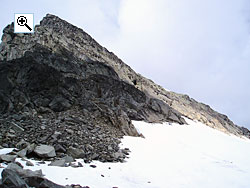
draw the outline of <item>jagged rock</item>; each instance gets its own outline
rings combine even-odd
[[[26,148],[29,144],[29,143],[22,139],[21,141],[16,144],[16,148],[21,149],[22,149]]]
[[[74,168],[84,167],[83,166],[80,162],[76,163],[70,163],[70,166]]]
[[[18,170],[17,172],[20,176],[25,178],[28,177],[41,177],[45,175],[42,174],[42,170],[38,170],[34,171],[27,169],[23,170]]]
[[[58,152],[66,153],[66,150],[62,145],[58,144],[55,146],[55,151]]]
[[[15,155],[9,155],[3,154],[1,155],[0,156],[0,161],[2,162],[6,162],[11,163],[9,162],[14,162],[17,156]]]
[[[67,154],[72,157],[77,159],[78,158],[84,158],[86,154],[85,153],[82,149],[78,149],[73,147],[69,147],[67,151]]]
[[[82,163],[78,162],[77,165],[78,163],[78,167],[83,167]]]
[[[56,156],[55,150],[53,146],[43,145],[39,145],[41,146],[37,146],[34,151],[39,157],[46,158],[51,158]]]
[[[28,161],[26,162],[26,166],[34,166],[34,164],[32,162]]]
[[[9,163],[6,169],[14,170],[15,171],[22,170],[23,168],[24,167],[17,165],[19,164],[13,163]]]
[[[61,167],[65,167],[66,163],[66,160],[64,159],[58,159],[60,160],[56,160],[50,163],[49,166],[56,166]]]
[[[119,159],[124,159],[125,158],[125,154],[123,152],[119,151],[113,154],[113,156],[114,158]]]
[[[94,168],[98,167],[95,165],[90,165],[90,167]]]
[[[6,169],[12,170],[16,172],[14,173],[17,173],[20,177],[24,178],[29,177],[43,177],[42,171],[40,170],[33,171],[28,169],[24,169],[18,165],[14,163],[10,163],[7,167]]]
[[[23,149],[18,152],[17,153],[18,156],[22,158],[26,156],[27,152],[27,148],[26,148],[24,149]]]
[[[56,184],[49,180],[45,178],[39,177],[28,177],[26,178],[25,179],[25,180],[29,186],[33,187],[42,188],[63,188],[65,187],[57,184]]]
[[[25,188],[29,188],[29,187],[23,179],[14,171],[10,169],[4,169],[2,172],[2,187],[5,188],[18,188],[16,187]]]
[[[56,184],[49,180],[43,177],[42,172],[41,170],[38,171],[24,170],[21,168],[16,166],[15,167],[13,163],[11,167],[9,164],[7,168],[3,170],[2,175],[2,184],[0,184],[0,187],[7,188],[17,188],[15,187],[26,188],[32,187],[41,188],[63,188],[65,187],[57,184]]]
[[[74,157],[69,156],[66,156],[62,158],[65,160],[65,163],[71,163],[75,161],[73,158]]]
[[[26,147],[27,151],[26,154],[30,154],[31,153],[35,150],[36,146],[34,143],[32,144],[31,144]]]

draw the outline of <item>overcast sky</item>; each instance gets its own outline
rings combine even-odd
[[[187,94],[191,97],[210,106],[216,110],[227,115],[237,124],[250,128],[250,0],[244,0],[122,0],[21,0],[1,0],[0,25],[1,30],[8,24],[13,21],[14,13],[34,13],[36,25],[48,13],[54,14],[85,30],[101,44],[117,55],[137,72],[153,80],[165,88],[177,92]]]

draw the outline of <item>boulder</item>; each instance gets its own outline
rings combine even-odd
[[[71,163],[75,161],[73,158],[74,157],[69,156],[66,156],[62,158],[64,159],[66,163]]]
[[[23,149],[18,152],[17,153],[18,156],[22,158],[26,156],[27,152],[27,148],[26,148],[24,149]]]
[[[6,169],[12,170],[16,172],[19,176],[23,178],[26,177],[35,177],[33,176],[43,177],[42,171],[40,170],[33,171],[28,169],[24,169],[15,163],[10,163],[7,167]]]
[[[56,156],[55,149],[53,146],[45,145],[39,145],[41,146],[37,146],[34,151],[39,157],[44,158],[51,158]]]
[[[61,145],[59,144],[58,143],[55,147],[56,152],[59,152],[66,153],[66,149]]]
[[[15,163],[9,163],[6,169],[14,170],[15,171],[21,170],[24,168]]]
[[[2,183],[0,180],[0,187],[3,188],[29,188],[33,187],[38,188],[63,188],[65,187],[57,184],[56,184],[49,180],[43,177],[42,176],[42,171],[40,170],[38,171],[24,170],[17,165],[16,167],[15,164],[12,164],[7,166],[7,168],[3,170],[2,175]]]
[[[21,169],[23,170],[19,170],[15,171],[23,178],[30,177],[42,177],[45,175],[42,174],[42,170],[39,170],[33,171],[29,169]]]
[[[16,158],[16,155],[9,155],[3,154],[1,155],[0,156],[0,161],[5,162],[9,162],[7,163],[11,162],[14,162]]]
[[[29,178],[25,178],[25,180],[29,186],[39,188],[63,188],[65,187],[57,184],[56,184],[49,180],[45,178],[39,177],[27,177]]]
[[[29,143],[22,139],[21,141],[16,144],[16,148],[21,149],[22,149],[26,148],[29,144]]]
[[[29,187],[26,183],[14,170],[8,169],[4,169],[2,172],[2,187],[5,188],[29,188]]]
[[[34,166],[34,164],[32,162],[28,161],[26,162],[26,166]]]
[[[81,149],[76,148],[72,147],[69,147],[67,151],[67,153],[68,155],[73,157],[74,158],[84,158],[85,156],[85,152]]]
[[[66,160],[64,159],[58,159],[60,160],[56,160],[50,163],[49,166],[56,166],[61,167],[65,167],[66,163]]]

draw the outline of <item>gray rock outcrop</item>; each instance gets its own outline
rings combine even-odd
[[[41,146],[37,146],[34,151],[34,153],[36,153],[39,157],[46,158],[51,158],[56,156],[55,149],[53,146],[43,145],[39,145]]]

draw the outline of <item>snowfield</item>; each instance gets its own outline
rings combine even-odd
[[[55,167],[47,166],[48,163],[39,165],[36,161],[31,161],[36,165],[33,167],[24,167],[34,170],[41,169],[48,179],[62,185],[73,184],[79,184],[93,188],[110,188],[114,187],[123,188],[210,188],[250,188],[250,140],[223,133],[208,127],[204,124],[186,119],[189,125],[167,124],[151,124],[143,122],[133,121],[133,123],[136,127],[146,138],[123,137],[121,148],[129,147],[131,151],[129,158],[126,163],[103,163],[95,161],[90,164],[97,167],[93,169],[89,164],[85,164],[82,160],[77,160],[85,166],[80,168],[64,167]],[[11,150],[3,149],[0,153],[5,153]],[[25,161],[17,160],[25,166]]]

